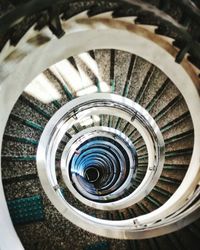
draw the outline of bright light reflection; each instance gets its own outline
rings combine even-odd
[[[109,86],[106,82],[102,81],[103,82],[99,82],[99,85],[101,92],[111,92],[111,89],[110,84]]]
[[[78,56],[87,66],[94,74],[99,80],[100,77],[98,67],[97,62],[91,57],[89,53],[83,53]]]
[[[25,89],[24,91],[28,94],[32,96],[36,99],[44,103],[49,103],[55,100],[57,100],[61,99],[61,95],[59,92],[50,80],[42,73],[43,74],[38,75]]]
[[[73,92],[77,92],[78,91],[84,87],[84,85],[81,78],[79,73],[74,67],[68,60],[63,60],[50,67],[50,69],[53,73],[62,83],[66,85],[67,84]]]
[[[81,90],[76,93],[77,96],[81,96],[89,94],[96,93],[98,90],[96,85],[92,85],[88,87]]]
[[[94,74],[97,78],[99,83],[97,87],[92,81],[85,71],[78,65],[78,70],[67,60],[63,60],[57,63],[50,67],[50,71],[57,77],[62,84],[68,88],[71,92],[76,94],[76,96],[81,96],[98,92],[98,86],[101,92],[110,92],[110,85],[104,81],[100,75],[97,63],[90,55],[89,53],[83,53],[78,56],[87,66]],[[61,99],[61,95],[51,81],[42,73],[38,76],[29,84],[25,90],[25,92],[44,103],[49,103],[55,100]]]
[[[86,127],[92,124],[93,124],[93,119],[90,117],[84,117],[80,122],[80,124],[83,128],[85,126]]]
[[[85,126],[86,127],[92,125],[94,122],[95,125],[99,123],[100,119],[100,117],[96,115],[92,115],[94,116],[85,117],[80,121],[80,125],[83,127]]]
[[[104,81],[103,80],[103,76],[100,75],[99,69],[97,63],[91,56],[88,52],[87,53],[83,53],[78,56],[87,66],[93,73],[96,77],[98,79],[99,85],[101,92],[110,92],[110,85]]]

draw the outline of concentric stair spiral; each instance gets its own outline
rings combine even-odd
[[[185,24],[182,21],[184,5],[165,4],[160,1],[160,6],[146,4],[139,1],[124,1],[123,4],[116,1],[61,1],[56,8],[57,12],[50,12],[54,17],[47,28],[44,11],[40,16],[35,27],[35,16],[27,21],[27,26],[19,23],[26,31],[12,33],[10,45],[3,40],[1,75],[2,83],[2,110],[6,111],[2,121],[2,179],[4,191],[12,221],[25,249],[124,249],[190,249],[192,243],[194,249],[198,249],[199,237],[199,154],[199,86],[198,53],[192,53],[200,46],[197,41],[184,47],[184,43],[193,37],[196,25],[186,37],[183,28]],[[175,6],[177,13],[171,16],[178,22],[178,27],[172,22],[175,30],[166,30],[165,23],[170,27],[165,15]],[[161,18],[151,15],[156,9],[165,13]],[[197,12],[190,23],[199,23]],[[16,249],[22,249],[19,243],[16,238]],[[10,24],[9,28],[17,30],[17,26]],[[13,81],[17,83],[12,92]],[[17,36],[23,37],[19,42]],[[12,249],[8,246],[1,249]],[[172,44],[170,38],[175,40]]]

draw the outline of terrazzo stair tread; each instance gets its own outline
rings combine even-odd
[[[36,195],[29,197],[21,198],[10,200],[7,201],[8,208],[14,225],[24,224],[42,221],[44,221],[44,214],[42,198],[40,195]]]
[[[165,164],[164,166],[164,170],[167,171],[173,171],[176,170],[174,171],[179,170],[186,171],[188,167],[188,164]]]
[[[47,114],[47,119],[48,119],[62,106],[58,103],[59,106],[56,105],[58,104],[54,104],[53,101],[48,103],[45,103],[41,100],[37,99],[34,97],[30,95],[25,92],[23,92],[22,96],[20,98],[24,101],[28,100],[31,103],[40,109],[44,111],[43,112]]]
[[[144,79],[143,83],[137,93],[135,97],[135,102],[141,104],[141,105],[142,107],[142,103],[141,103],[143,98],[144,98],[144,95],[146,92],[151,83],[154,74],[156,69],[154,65],[151,65]]]
[[[47,78],[53,85],[59,93],[61,96],[58,101],[59,101],[60,105],[62,106],[66,104],[66,103],[72,99],[72,92],[71,94],[69,90],[68,89],[69,93],[64,92],[66,91],[65,89],[67,86],[68,88],[67,83],[65,87],[62,82],[60,82],[58,78],[55,76],[51,70],[47,69],[44,73]]]
[[[63,105],[67,102],[73,99],[75,96],[74,90],[69,84],[63,77],[61,74],[56,75],[54,71],[56,69],[52,69],[50,68],[45,71],[47,74],[48,79],[57,85],[59,85],[59,88],[58,88],[62,97],[59,101]],[[70,59],[66,60],[69,61],[70,61]],[[66,69],[67,71],[67,66]],[[72,67],[74,67],[73,65]]]
[[[183,132],[179,134],[177,133],[173,136],[169,136],[169,134],[164,136],[165,140],[165,145],[171,144],[176,142],[179,141],[179,142],[186,139],[189,140],[190,140],[190,137],[193,142],[194,131],[192,128],[191,130],[183,131]]]
[[[75,60],[78,70],[82,83],[82,88],[79,90],[86,88],[90,86],[98,84],[97,83],[97,79],[95,74],[94,73],[88,66],[82,58],[79,57],[85,55],[86,55],[90,57],[93,60],[88,52],[81,54],[78,56],[74,56],[73,59]]]
[[[11,116],[8,121],[7,124],[5,131],[5,133],[6,133],[13,136],[19,137],[26,138],[26,137],[31,138],[38,141],[41,135],[42,130],[36,130],[36,129],[23,124],[20,122],[13,120],[12,116]],[[30,120],[26,120],[27,122]]]
[[[135,63],[134,70],[133,68],[132,75],[130,80],[130,84],[129,91],[127,97],[128,98],[134,101],[137,94],[144,81],[145,78],[150,68],[151,64],[143,59],[139,57],[137,57],[137,59]]]
[[[169,164],[171,165],[176,164],[183,165],[187,165],[189,166],[191,158],[191,155],[181,155],[183,156],[173,157],[167,157],[165,160],[165,164]]]
[[[115,50],[115,52],[111,59],[114,61],[111,61],[111,65],[114,64],[113,73],[111,71],[111,74],[115,73],[113,74],[115,75],[110,77],[114,77],[115,85],[114,93],[120,95],[122,95],[126,81],[129,69],[130,64],[131,62],[131,58],[132,58],[130,53],[118,50]],[[116,127],[118,120],[118,118],[114,117],[113,116],[112,123],[112,127]]]
[[[170,198],[173,192],[172,193],[158,186],[155,186],[152,191],[153,192],[156,194],[159,194],[160,196],[164,196],[166,200],[167,199]],[[162,203],[164,203],[163,201]]]
[[[21,226],[19,225],[16,226],[16,229],[21,240],[25,249],[36,250],[41,250],[39,249],[46,250],[52,250],[57,249],[62,250],[67,249],[65,248],[70,246],[65,242],[64,242],[63,238],[59,236],[55,236],[55,233],[48,228],[48,225],[46,225],[42,222],[37,222],[39,223],[33,223]],[[49,236],[46,238],[44,238],[44,234],[45,235]],[[51,239],[51,244],[49,244],[49,239]],[[26,240],[28,237],[29,241]],[[33,236],[33,231],[35,232]]]
[[[113,86],[112,91],[114,93],[116,85],[115,76],[115,62],[116,50],[114,49],[110,49],[110,64],[109,62],[110,70],[110,84]]]
[[[172,101],[175,97],[179,95],[179,92],[175,85],[171,82],[169,82],[163,92],[160,98],[157,100],[156,105],[154,105],[150,112],[151,116],[156,116],[157,112],[158,114],[160,110],[164,109],[167,104]],[[162,81],[162,84],[161,87],[164,83],[164,81]]]
[[[69,101],[75,98],[76,96],[76,91],[80,89],[82,85],[82,82],[81,77],[79,73],[78,68],[75,61],[73,57],[69,57],[71,58],[65,59],[52,66],[48,69],[46,70],[54,81],[56,81],[59,86],[58,90],[60,90],[62,94],[62,98],[64,102]],[[68,76],[71,75],[72,73],[72,77],[69,78]]]
[[[115,212],[114,210],[114,215],[116,220],[124,220],[125,218],[124,210],[119,210],[121,211],[117,210]]]
[[[146,107],[151,101],[153,97],[156,97],[158,91],[165,82],[167,78],[167,76],[160,70],[156,68],[152,74],[151,78],[149,79],[150,83],[149,84],[144,92],[143,96],[140,102],[141,105],[146,108]],[[153,105],[156,106],[156,103]],[[159,97],[162,98],[162,97],[163,96]]]
[[[184,150],[186,148],[192,148],[194,144],[194,139],[192,133],[189,138],[189,136],[186,137],[186,138],[173,142],[170,143],[165,146],[165,148],[166,152],[178,150]]]
[[[168,164],[180,164],[180,165],[184,164],[188,164],[189,159],[190,161],[192,150],[192,148],[185,148],[183,149],[168,151],[165,152],[165,163]],[[137,157],[144,163],[146,163],[147,158],[148,160],[148,155],[147,153],[145,154],[141,154]],[[174,162],[177,161],[176,163]],[[186,162],[181,162],[184,161]]]
[[[161,176],[155,187],[161,188],[163,190],[169,193],[169,194],[173,194],[177,187],[179,186],[180,182],[178,179],[167,176],[161,175]],[[138,176],[139,177],[137,177],[140,182],[142,180],[142,178]]]
[[[18,154],[14,155],[13,154],[11,155],[2,155],[2,160],[7,161],[26,161],[24,162],[30,161],[34,161],[36,160],[36,156],[34,155],[28,155],[24,154],[22,155]]]
[[[127,250],[127,242],[124,240],[111,239],[109,240],[110,246],[110,250],[119,250],[117,249],[123,250]]]
[[[132,139],[134,144],[135,148],[139,148],[144,146],[145,144],[145,143],[142,137],[139,136],[137,139],[132,138],[134,139]]]
[[[139,151],[138,148],[136,148],[137,152],[137,155],[140,156],[146,154],[147,154],[147,150],[146,145],[143,145],[142,149],[141,147]]]
[[[110,250],[110,246],[109,241],[100,241],[94,244],[90,244],[82,249],[85,250]]]
[[[171,101],[162,109],[154,116],[155,121],[156,121],[158,126],[161,128],[168,123],[169,123],[173,120],[174,120],[179,116],[180,116],[189,110],[187,108],[186,106],[182,97],[183,96],[177,96]]]
[[[182,176],[187,172],[188,164],[182,165],[174,164],[174,166],[173,165],[169,165],[170,167],[174,167],[169,169],[165,169],[165,165],[164,165],[162,173],[164,177],[165,175],[170,177],[171,176],[178,176],[180,174]],[[145,166],[146,168],[146,165],[142,163],[140,163],[140,167],[137,171],[137,173],[139,176],[144,175],[146,171]]]
[[[24,174],[26,175],[21,174],[17,176],[5,178],[2,178],[3,184],[4,186],[9,185],[13,183],[21,182],[26,181],[33,180],[37,178],[37,176],[38,178],[37,173],[33,173],[29,174]]]
[[[162,125],[161,131],[166,139],[180,134],[185,133],[188,131],[192,131],[193,130],[193,126],[191,118],[184,114],[183,112],[183,115],[178,116],[177,119],[173,119],[167,124],[163,126]],[[181,119],[178,121],[179,117]],[[170,125],[170,129],[169,127]]]
[[[2,155],[27,155],[36,155],[37,147],[37,145],[26,144],[21,142],[17,142],[5,140],[4,143],[4,145],[2,151]]]
[[[38,131],[42,132],[44,128],[44,126],[43,128],[40,124],[36,123],[32,122],[34,121],[24,119],[24,118],[19,116],[19,115],[12,113],[11,113],[9,117],[9,120],[12,120],[11,123],[14,122],[16,122],[23,126],[23,125],[35,130]]]
[[[63,188],[64,187],[65,185],[61,183],[61,187],[64,191],[64,196],[69,203],[78,209],[85,212],[86,213],[93,216],[95,215],[95,217],[102,216],[104,216],[102,212],[103,211],[97,210],[96,210],[93,208],[84,204],[76,198],[73,195],[67,188]]]
[[[141,143],[139,146],[138,144],[136,148],[135,146],[137,153],[140,153],[144,151],[145,150],[147,150],[146,144]]]
[[[177,180],[178,181],[180,181],[184,178],[186,171],[179,171],[181,170],[173,171],[169,171],[163,170],[162,172],[162,176],[165,177],[173,178]]]
[[[39,181],[39,178],[35,178],[35,179],[25,181],[21,181],[9,184],[9,185],[4,186],[6,197],[7,200],[11,200],[19,198],[28,197],[41,193],[41,185]]]
[[[35,174],[37,172],[36,168],[36,164],[33,162],[18,162],[2,161],[2,178],[10,178],[18,176],[20,176],[20,174]]]
[[[142,138],[141,139],[143,142],[143,139],[140,135],[138,131],[136,129],[132,129],[128,131],[126,132],[128,133],[126,133],[129,138],[133,140],[134,143],[136,143],[138,139]]]
[[[95,1],[93,0],[89,1],[83,1],[77,2],[79,1],[70,2],[67,4],[65,9],[64,10],[62,16],[61,14],[61,18],[64,20],[67,20],[77,15],[78,14],[88,10],[89,9],[93,6]]]
[[[78,244],[82,245],[84,244],[86,239],[85,238],[89,238],[89,234],[91,238],[90,242],[97,238],[98,238],[98,236],[92,235],[84,231],[74,225],[67,220],[55,209],[46,196],[43,199],[44,206],[45,210],[45,217],[46,219],[44,223],[44,226],[48,227],[50,231],[58,237],[65,243],[65,247],[67,246],[71,246],[77,247]],[[82,237],[84,238],[84,241],[80,240],[77,238],[76,242],[73,242],[74,238],[69,236],[74,235],[75,232],[77,236]],[[59,225],[59,227],[55,227],[55,225]]]
[[[75,131],[78,131],[77,126],[74,126],[70,127],[67,131],[67,135],[68,133],[71,137],[72,136],[78,132]],[[79,125],[79,127],[80,127],[80,126]]]
[[[175,178],[173,178],[170,176],[171,177],[162,175],[161,176],[159,180],[160,182],[164,182],[169,184],[170,186],[172,184],[178,186],[180,185],[181,181]]]
[[[129,131],[130,131],[132,125],[131,125],[128,121],[122,129],[121,127],[122,131],[121,129],[122,133],[123,133],[127,134],[128,132]]]
[[[128,86],[124,86],[123,92],[122,95],[126,97],[128,96],[131,80],[133,76],[133,73],[135,69],[138,58],[136,55],[132,54],[131,55],[130,61],[128,69],[125,83]]]
[[[96,49],[95,51],[94,49],[95,60],[98,66],[99,75],[103,81],[110,85],[110,66],[111,54],[111,50],[109,49],[101,50]]]
[[[38,144],[38,140],[35,140],[31,138],[25,137],[27,138],[21,137],[19,137],[7,134],[4,134],[4,140],[12,142],[17,142],[27,144],[29,144],[33,146],[37,146]]]
[[[43,127],[45,127],[46,123],[47,123],[51,116],[48,114],[45,116],[39,113],[35,110],[27,105],[20,99],[18,99],[18,100],[14,107],[12,112],[17,115],[20,116],[22,116],[24,119],[34,121],[32,122],[40,124]],[[22,114],[24,115],[21,115]]]
[[[129,216],[129,218],[132,218],[137,216],[137,215],[134,209],[129,207],[129,208],[126,209],[126,214],[130,215]]]
[[[133,205],[129,208],[133,210],[136,216],[138,216],[144,214],[143,210],[142,212],[140,206],[139,205],[141,204],[137,203]]]
[[[150,197],[149,198],[153,200],[151,201],[155,201],[156,206],[159,207],[167,201],[169,196],[166,196],[166,193],[165,195],[159,192],[157,192],[154,190],[152,191],[151,191],[149,195],[146,197]]]
[[[49,223],[33,223],[29,225],[25,225],[25,229],[23,232],[23,228],[19,228],[17,225],[17,229],[19,230],[20,236],[23,240],[22,241],[26,242],[25,247],[25,249],[38,250],[43,249],[53,250],[56,249],[63,250],[72,248],[75,249],[80,249],[85,246],[85,241],[93,243],[96,242],[102,238],[98,238],[90,235],[90,241],[89,239],[89,235],[81,230],[77,230],[73,225],[67,224],[63,227],[64,226],[54,227],[57,229],[53,230],[52,230]],[[46,239],[44,239],[44,235],[48,235],[48,239],[52,238],[50,246]],[[74,234],[74,233],[79,237],[75,240],[74,241],[74,237],[70,237],[70,234]],[[38,233],[35,234],[35,236],[31,237],[31,232],[37,230]],[[26,239],[29,236],[32,242],[29,244],[27,244]],[[58,221],[54,221],[54,223],[57,222],[58,224]],[[63,233],[61,232],[65,232],[65,236]]]
[[[149,199],[148,196],[144,198],[140,203],[146,208],[148,208],[148,211],[152,211],[156,209],[157,207],[158,209],[158,205],[153,202],[152,199]]]
[[[183,156],[184,157],[190,157],[192,153],[193,149],[194,148],[189,148],[187,147],[183,149],[170,150],[165,152],[165,157],[167,158]]]
[[[167,88],[171,83],[168,77],[167,79],[166,77],[165,81],[162,80],[159,87],[155,90],[155,92],[151,97],[151,98],[145,108],[149,113],[151,112],[154,107],[154,111],[155,110],[159,107],[156,108],[157,103],[162,97],[164,95]],[[161,72],[162,77],[163,77],[163,73]]]
[[[99,14],[106,12],[112,11],[117,8],[118,8],[119,4],[120,3],[114,2],[110,2],[102,1],[103,0],[96,2],[95,3],[88,11],[88,16],[91,17],[92,17]]]
[[[138,216],[146,214],[147,211],[151,211],[151,209],[149,210],[150,209],[146,207],[142,202],[137,202],[139,203],[135,204],[136,205],[132,208],[136,211],[137,215]]]
[[[115,129],[118,129],[119,131],[123,131],[123,130],[127,123],[126,121],[120,118],[118,118],[115,125]]]
[[[173,185],[175,184],[170,185],[169,183],[162,181],[158,181],[156,185],[156,187],[160,188],[164,190],[169,193],[172,193],[173,194],[176,190],[178,187],[178,185]]]
[[[125,82],[124,83],[123,89],[121,91],[121,96],[126,97],[128,96],[129,91],[131,83],[131,80],[136,63],[137,59],[137,56],[133,55],[131,55],[130,60],[130,61]],[[121,132],[126,127],[128,123],[124,120],[123,120],[120,118],[118,118],[116,124],[115,123],[115,128],[120,130]]]
[[[173,115],[174,115],[175,116],[177,117],[177,114],[178,110],[177,110],[181,101],[182,101],[182,97],[183,96],[179,95],[177,96],[172,100],[166,104],[166,106],[162,109],[154,116],[154,119],[157,123],[159,127],[160,125],[160,120],[164,120],[163,119],[167,120],[167,118],[170,119],[170,118],[173,119]],[[173,111],[175,110],[176,108],[176,110],[173,114]]]

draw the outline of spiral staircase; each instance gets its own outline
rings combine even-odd
[[[197,0],[170,1],[158,0],[145,1],[135,0],[120,1],[70,0],[39,0],[25,1],[11,0],[0,3],[0,74],[1,152],[0,225],[0,249],[71,249],[95,250],[184,249],[199,249],[200,237],[199,207],[200,153],[199,97],[200,75],[200,6]]]

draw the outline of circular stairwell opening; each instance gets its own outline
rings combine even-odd
[[[63,5],[58,10],[58,16],[50,23],[52,13],[47,10],[30,19],[23,13],[16,22],[1,41],[6,46],[2,49],[0,107],[2,116],[0,132],[3,136],[2,163],[3,184],[11,217],[19,236],[27,249],[35,248],[42,249],[49,247],[53,249],[85,249],[82,238],[88,241],[99,240],[96,236],[82,232],[73,227],[65,218],[82,228],[98,235],[121,239],[137,239],[153,237],[177,230],[199,217],[198,210],[200,205],[198,184],[199,160],[199,95],[197,91],[199,85],[198,56],[195,52],[199,44],[193,33],[196,28],[195,22],[197,10],[193,2],[184,4],[188,7],[187,24],[182,23],[181,15],[186,16],[181,3],[153,6],[148,2],[141,5],[139,9],[137,1],[132,1],[136,6],[117,5],[119,1],[86,1],[80,4],[73,1],[66,12],[62,14]],[[104,100],[103,106],[111,110],[114,104],[122,97],[140,105],[138,109],[119,116],[126,108],[129,102],[122,103],[112,112],[88,113],[79,104],[63,122],[64,124],[70,116],[69,127],[55,126],[55,130],[62,127],[64,133],[61,141],[52,131],[53,137],[45,147],[39,145],[42,134],[50,120],[65,104],[82,97],[91,94],[93,98],[96,93],[114,95],[113,99]],[[101,148],[101,153],[96,152],[88,158],[91,164],[87,164],[78,157],[82,152],[77,153],[80,141],[87,141],[86,135],[92,138],[94,144]],[[159,238],[140,241],[126,242],[125,249],[156,248],[168,245],[169,241],[167,236],[165,245]],[[12,226],[5,202],[2,195],[2,219],[7,222],[7,230],[0,230],[2,240],[0,244],[4,246],[5,232],[9,231],[10,240],[6,244],[12,244],[17,236],[13,234]],[[40,157],[48,147],[53,149],[48,155],[47,164],[41,168]],[[45,68],[49,68],[43,72],[22,92],[28,83]],[[7,3],[16,18],[15,3]],[[43,13],[50,14],[48,26],[44,22]],[[123,249],[123,243],[115,241],[114,248]],[[113,148],[106,151],[109,157],[104,157],[102,153],[107,146]],[[51,168],[46,179],[42,178],[51,164]],[[72,10],[76,10],[76,16],[71,18]],[[154,11],[153,19],[147,10]],[[189,50],[183,48],[189,43],[191,45]],[[70,164],[75,157],[78,164]],[[102,134],[104,138],[104,148],[102,151]],[[36,157],[38,144],[41,150]],[[90,169],[86,176],[88,165],[96,171]],[[51,237],[51,247],[46,243]],[[13,109],[14,102],[22,94]],[[137,199],[129,199],[133,193]],[[49,198],[59,212],[50,204]],[[96,182],[102,184],[93,188]],[[172,23],[168,24],[172,13]],[[100,243],[100,249],[106,245]],[[56,40],[54,34],[61,38]],[[46,193],[42,191],[41,182]],[[52,164],[55,160],[55,170]],[[171,235],[172,241],[177,242]],[[110,107],[106,106],[110,102]]]
[[[135,237],[139,237],[143,224],[146,231],[146,224],[151,223],[151,213],[162,207],[173,194],[181,183],[190,163],[193,143],[193,125],[187,105],[180,92],[166,75],[154,65],[135,55],[125,51],[114,49],[96,49],[64,60],[53,65],[31,82],[20,97],[11,114],[5,136],[2,162],[4,170],[8,161],[17,166],[24,162],[24,169],[30,171],[29,167],[37,158],[37,165],[40,181],[47,194],[42,196],[45,202],[50,198],[51,201],[64,217],[69,219],[82,228],[106,236],[108,227],[111,236],[121,238],[125,231],[127,239],[134,237],[128,228],[132,228]],[[20,127],[21,136],[12,131],[12,125],[14,121],[16,128]],[[13,197],[9,185],[5,184],[5,192],[9,193],[9,199]],[[16,150],[11,153],[7,146],[13,143]],[[148,223],[142,221],[146,214],[148,219]],[[41,155],[47,156],[46,161]],[[164,222],[156,219],[159,224]],[[149,230],[150,235],[155,231]],[[142,218],[140,225],[138,218]],[[88,64],[89,60],[93,65]]]
[[[118,49],[102,49],[94,48],[93,50],[69,57],[51,66],[39,75],[27,86],[17,102],[8,121],[15,122],[16,127],[20,126],[21,136],[13,133],[12,128],[8,127],[5,137],[2,161],[3,166],[9,161],[17,165],[23,162],[27,163],[27,168],[37,163],[37,168],[39,175],[39,188],[43,187],[47,194],[42,196],[46,203],[49,198],[63,216],[82,228],[99,235],[105,236],[109,233],[110,237],[131,239],[143,237],[143,230],[148,231],[145,237],[155,236],[158,228],[173,224],[161,233],[165,233],[176,229],[178,216],[166,216],[170,211],[167,207],[169,203],[174,211],[179,211],[179,203],[175,202],[174,197],[188,169],[195,166],[193,159],[194,131],[192,118],[193,110],[176,86],[162,71],[153,64],[132,53]],[[83,166],[70,163],[79,158],[83,153],[79,147],[89,139],[95,142],[94,146],[102,147],[102,137],[109,157],[93,157],[90,166],[99,166],[100,178],[96,181],[94,176],[85,179],[84,170],[89,166],[82,161]],[[7,146],[13,143],[18,146],[16,151],[10,152]],[[188,180],[181,190],[182,196],[187,189]],[[188,206],[196,194],[188,199]],[[157,212],[165,220],[158,220]],[[57,120],[61,113],[62,119]],[[42,136],[45,140],[41,143]],[[21,125],[25,126],[21,131]]]
[[[98,181],[100,177],[100,173],[98,169],[96,168],[98,167],[90,167],[86,169],[85,174],[86,177],[89,182],[94,183]]]

